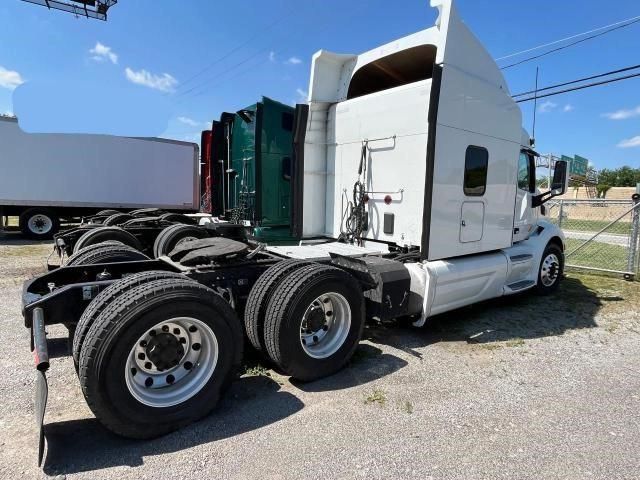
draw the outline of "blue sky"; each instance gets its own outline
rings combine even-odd
[[[205,125],[225,110],[234,111],[255,102],[262,94],[290,104],[300,100],[307,89],[311,54],[320,49],[356,54],[432,25],[436,15],[425,0],[350,0],[262,0],[229,1],[193,0],[121,0],[111,9],[108,22],[78,18],[16,0],[2,0],[0,12],[0,113],[30,111],[39,105],[43,114],[36,120],[29,114],[30,126],[53,125],[50,129],[140,135],[159,135],[196,142]],[[550,98],[539,103],[536,134],[538,151],[584,155],[599,168],[629,165],[640,168],[640,78]],[[495,58],[640,14],[640,4],[633,0],[620,0],[604,6],[600,0],[458,0],[458,12]],[[640,23],[504,72],[512,93],[533,89],[536,65],[540,67],[541,87],[639,63]],[[525,128],[531,129],[532,104],[523,105]]]

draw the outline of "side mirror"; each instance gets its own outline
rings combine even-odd
[[[534,196],[532,200],[532,205],[534,208],[543,205],[544,203],[552,198],[566,193],[568,185],[567,166],[567,161],[559,160],[555,163],[553,179],[550,190],[541,194]]]
[[[566,193],[567,187],[567,161],[558,160],[555,165],[553,178],[551,186],[551,192],[552,196],[557,196],[562,195]]]

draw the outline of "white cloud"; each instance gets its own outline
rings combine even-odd
[[[104,45],[99,42],[97,42],[94,48],[90,49],[89,52],[92,56],[91,58],[95,61],[101,62],[107,59],[114,64],[118,64],[118,55],[112,51],[111,47]]]
[[[300,58],[293,56],[289,58],[285,63],[291,65],[297,65],[303,62],[302,61]]]
[[[177,120],[182,123],[193,127],[200,126],[208,126],[208,122],[199,122],[192,119],[188,117],[183,116],[179,116],[178,118],[177,116]]]
[[[551,101],[545,101],[538,107],[538,111],[541,113],[546,113],[550,112],[556,108],[557,104]]]
[[[301,88],[297,88],[296,91],[296,93],[298,97],[297,101],[300,102],[306,102],[308,98],[308,92],[304,90]]]
[[[274,51],[270,51],[269,54],[269,61],[274,62],[275,62],[276,58],[276,55]]]
[[[145,86],[147,87],[165,92],[173,92],[178,83],[178,81],[172,75],[165,73],[158,75],[150,73],[144,69],[137,71],[132,70],[131,68],[127,67],[125,70],[126,78],[133,83]]]
[[[20,74],[16,71],[8,70],[1,66],[0,67],[0,87],[8,89],[13,90],[24,82]]]
[[[563,108],[563,112],[570,112],[574,110],[574,109],[573,105],[569,104],[566,104]]]
[[[623,120],[635,117],[640,115],[640,106],[630,109],[623,109],[613,112],[603,114],[603,116],[611,120]]]
[[[627,139],[622,140],[617,146],[620,148],[627,148],[640,147],[640,135]]]

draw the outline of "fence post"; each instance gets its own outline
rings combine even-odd
[[[632,211],[632,228],[630,240],[630,245],[627,269],[630,272],[638,273],[637,269],[638,245],[640,230],[640,207],[636,206],[640,203],[640,194],[637,193],[631,196],[636,207]]]
[[[564,200],[562,199],[561,198],[559,207],[558,226],[561,230],[562,228],[564,204]]]

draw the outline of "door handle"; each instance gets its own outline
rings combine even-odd
[[[461,221],[461,226],[464,227],[466,227],[466,223],[464,219]]]

